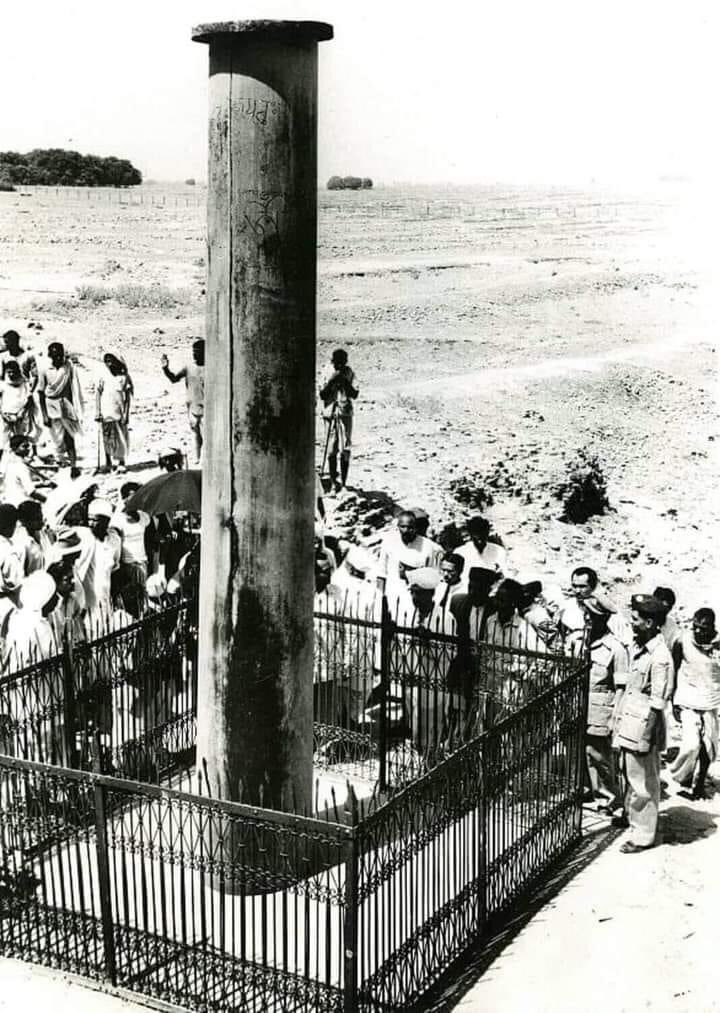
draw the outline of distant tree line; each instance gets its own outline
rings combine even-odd
[[[86,186],[133,186],[142,183],[142,174],[126,159],[120,159],[113,156],[103,157],[82,154],[62,149],[35,149],[25,154],[14,152],[0,152],[0,182],[25,185]]]
[[[373,181],[369,178],[363,178],[352,176],[340,177],[335,175],[330,177],[327,183],[327,190],[334,190],[349,189],[353,190],[364,189],[369,189],[373,187]]]

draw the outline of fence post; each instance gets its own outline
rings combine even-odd
[[[109,860],[107,838],[107,810],[104,786],[95,779],[94,788],[94,809],[100,909],[106,974],[108,981],[114,986],[117,982],[117,972],[114,939],[114,929],[112,911]],[[100,761],[100,750],[99,735],[96,731],[94,741],[93,767],[97,771]]]
[[[343,1008],[346,1013],[354,1013],[358,1008],[358,932],[359,856],[358,833],[358,801],[354,792],[349,792],[351,828],[352,832],[346,847],[345,874],[345,901],[344,924],[344,999]]]
[[[63,716],[64,724],[63,737],[64,763],[74,769],[78,767],[75,731],[75,718],[76,714],[75,700],[74,657],[72,644],[67,630],[63,631],[63,647],[61,656],[63,683]]]
[[[380,710],[379,733],[379,790],[383,793],[387,788],[387,717],[388,695],[390,676],[390,654],[393,626],[386,595],[383,592],[381,615],[380,670]]]

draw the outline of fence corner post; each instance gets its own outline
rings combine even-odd
[[[76,754],[75,720],[76,716],[75,699],[74,653],[72,642],[67,630],[65,630],[63,636],[61,659],[63,686],[63,740],[62,744],[64,752],[63,763],[75,770],[78,766],[78,758]]]
[[[94,782],[94,810],[100,910],[106,977],[113,986],[117,984],[117,971],[113,922],[107,832],[107,809],[104,785],[95,777]]]
[[[393,625],[386,594],[383,591],[381,614],[380,671],[380,710],[379,733],[379,756],[378,787],[381,792],[385,792],[387,788],[387,751],[388,725],[387,716],[390,674],[390,663],[391,641],[393,633]]]
[[[346,845],[345,874],[345,900],[343,946],[344,990],[343,1010],[347,1013],[356,1013],[358,1006],[358,972],[359,966],[358,943],[359,870],[359,824],[358,801],[354,792],[349,792],[351,833],[348,837]]]

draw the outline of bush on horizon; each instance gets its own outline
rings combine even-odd
[[[568,463],[566,478],[554,490],[554,497],[562,502],[563,510],[560,519],[568,523],[578,524],[586,522],[590,517],[606,513],[610,508],[605,478],[598,458],[581,449],[574,461]]]
[[[369,178],[362,178],[354,176],[338,177],[340,176],[331,176],[326,185],[328,190],[334,190],[349,189],[353,190],[364,189],[369,189],[373,187],[373,181]]]
[[[30,185],[80,186],[88,187],[99,186],[133,186],[142,183],[142,174],[126,159],[121,159],[114,156],[103,157],[92,155],[83,155],[78,152],[61,149],[35,149],[25,154],[10,151],[0,152],[0,178],[7,179],[11,184]]]

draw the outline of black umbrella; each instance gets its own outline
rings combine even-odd
[[[131,511],[141,510],[149,514],[154,515],[182,510],[199,514],[201,510],[202,473],[200,469],[176,471],[160,475],[146,483],[133,493],[126,505],[126,510]]]

